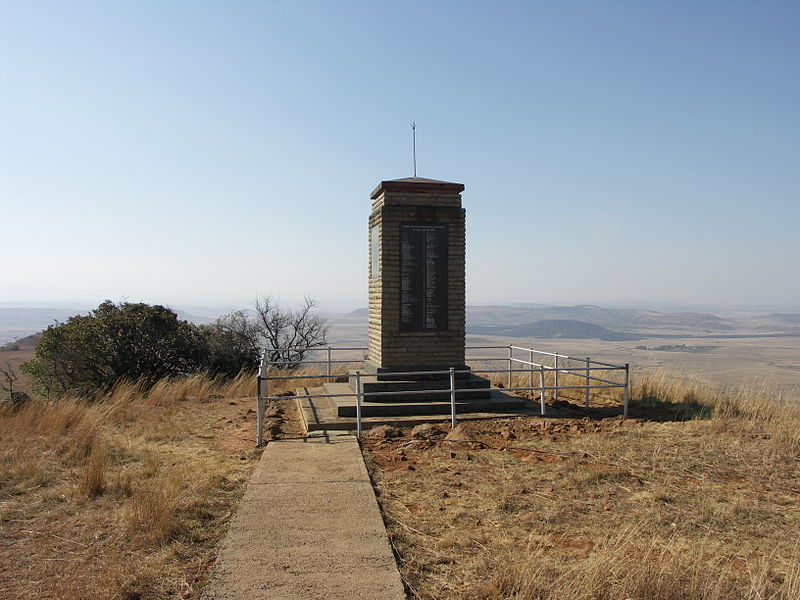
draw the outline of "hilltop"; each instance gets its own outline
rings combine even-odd
[[[687,312],[675,312],[667,313],[651,310],[608,308],[592,305],[527,307],[499,306],[468,306],[467,311],[467,321],[470,326],[491,325],[516,325],[538,321],[557,320],[579,321],[622,332],[633,333],[660,330],[706,331],[711,332],[731,331],[737,328],[734,321],[709,313]]]
[[[636,340],[642,339],[642,335],[628,334],[615,332],[595,324],[566,319],[548,319],[515,326],[474,326],[468,327],[468,332],[474,334],[550,339],[566,338],[573,339],[597,339],[607,341]]]

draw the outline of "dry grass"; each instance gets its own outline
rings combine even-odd
[[[492,600],[579,599],[800,599],[800,546],[793,532],[800,531],[800,406],[776,401],[766,388],[719,393],[695,381],[663,374],[633,380],[631,418],[625,421],[603,409],[583,414],[575,406],[553,419],[527,418],[466,423],[461,430],[463,441],[442,439],[448,429],[429,439],[366,440],[364,448],[406,583],[414,598]],[[593,404],[618,404],[618,394],[592,398]]]
[[[258,455],[254,448],[254,377],[243,375],[229,382],[201,376],[159,382],[147,395],[138,384],[121,381],[105,399],[92,403],[73,398],[50,402],[34,399],[18,410],[0,409],[0,598],[198,598],[229,518]]]

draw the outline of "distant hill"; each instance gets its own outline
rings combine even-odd
[[[58,321],[63,322],[76,315],[89,313],[89,309],[55,307],[51,308],[33,307],[16,307],[0,306],[0,345],[13,341],[17,338],[22,338],[42,330]],[[193,315],[179,309],[172,308],[180,318],[196,324],[202,324],[212,322],[214,318]]]
[[[82,313],[84,314],[88,311],[75,308],[40,308],[18,307],[0,307],[0,329],[30,329],[37,330],[42,329],[56,321],[63,321],[74,315]]]
[[[663,312],[648,310],[618,308],[610,309],[594,305],[552,306],[533,304],[466,306],[466,320],[468,332],[477,333],[487,326],[493,332],[504,329],[524,327],[536,323],[554,321],[582,323],[581,327],[563,324],[559,326],[564,332],[569,329],[574,333],[584,332],[580,337],[597,337],[602,334],[601,339],[611,339],[615,336],[629,335],[623,339],[640,339],[646,332],[661,333],[681,333],[702,334],[723,333],[747,328],[744,323],[721,317],[710,313],[694,312]],[[761,323],[770,325],[772,330],[799,327],[792,322],[796,316],[800,321],[800,315],[767,315]],[[367,320],[368,308],[360,308],[348,313],[332,315],[333,322],[353,323]],[[593,325],[601,328],[589,331],[585,325]]]
[[[564,319],[551,319],[537,321],[520,325],[495,327],[487,326],[467,326],[467,332],[472,334],[495,335],[548,339],[566,338],[571,339],[598,339],[606,341],[637,340],[642,338],[642,336],[612,331],[597,325],[580,321]]]
[[[772,313],[757,318],[756,320],[761,323],[773,326],[782,327],[800,327],[800,314],[786,313]]]
[[[629,309],[608,309],[593,305],[567,306],[467,306],[467,322],[469,326],[494,325],[516,325],[538,321],[555,320],[579,321],[610,329],[632,332],[664,329],[694,331],[729,331],[735,329],[735,324],[731,321],[709,313],[664,313],[656,311]]]
[[[12,341],[0,346],[0,352],[4,352],[29,351],[34,349],[39,340],[42,336],[42,332],[37,332],[37,333]]]

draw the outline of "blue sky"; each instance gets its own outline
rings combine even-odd
[[[107,298],[178,304],[247,304],[255,295],[269,291],[289,300],[309,294],[332,307],[366,304],[368,194],[380,180],[411,175],[410,121],[417,121],[419,175],[466,184],[468,302],[643,302],[800,307],[800,3],[794,2],[155,2],[0,2],[0,224],[3,264],[0,301],[58,301],[95,303]]]

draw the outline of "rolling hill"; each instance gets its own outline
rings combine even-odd
[[[606,341],[637,340],[643,337],[638,335],[616,332],[597,325],[580,321],[564,319],[548,319],[512,326],[502,326],[498,327],[474,325],[467,327],[467,332],[472,334],[495,335],[500,335],[512,337],[523,337],[545,339],[567,338],[572,339],[598,339]]]

